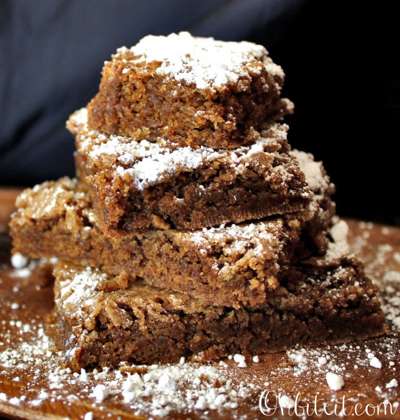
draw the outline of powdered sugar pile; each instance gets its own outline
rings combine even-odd
[[[328,372],[326,375],[326,380],[330,389],[334,390],[332,391],[337,391],[343,388],[344,384],[344,381],[342,376],[331,372]]]
[[[54,265],[57,261],[57,258],[54,257],[50,258],[43,258],[36,260],[30,260],[25,256],[19,253],[15,253],[11,258],[11,264],[13,269],[10,273],[10,277],[18,278],[22,279],[27,278],[32,275],[32,274],[36,269],[41,267]]]
[[[159,74],[164,75],[189,84],[193,84],[200,89],[211,89],[237,82],[240,78],[259,73],[263,69],[273,75],[283,78],[283,71],[281,67],[273,63],[264,47],[253,43],[245,42],[227,42],[219,41],[209,38],[192,37],[188,32],[181,32],[177,34],[171,34],[167,36],[146,36],[137,44],[129,49],[135,55],[134,62],[161,62],[156,71]],[[117,49],[117,56],[129,50],[125,47]],[[128,66],[125,71],[130,71]]]

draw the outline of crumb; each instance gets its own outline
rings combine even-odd
[[[11,264],[13,268],[17,269],[21,269],[27,266],[29,262],[29,259],[20,253],[15,253],[11,258]]]
[[[397,379],[392,379],[392,380],[385,385],[385,386],[387,389],[394,388],[398,387],[398,383]]]
[[[342,376],[334,373],[332,372],[328,372],[326,375],[326,380],[330,389],[336,391],[337,391],[343,388],[344,384],[344,381]]]
[[[373,356],[369,359],[369,365],[374,368],[380,369],[382,368],[382,364],[380,360],[377,357]]]
[[[246,361],[245,360],[245,356],[244,356],[240,354],[235,354],[233,357],[233,359],[239,368],[243,368],[247,367]]]
[[[95,398],[96,402],[100,403],[104,401],[107,397],[109,393],[105,385],[101,384],[98,385],[97,384],[93,390],[91,395]]]

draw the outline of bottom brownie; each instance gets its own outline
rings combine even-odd
[[[110,277],[93,268],[81,268],[61,263],[55,268],[55,279],[56,312],[60,331],[59,344],[66,353],[69,366],[76,370],[98,366],[114,366],[123,361],[142,364],[177,361],[180,357],[214,359],[235,353],[250,354],[279,351],[299,343],[340,342],[382,334],[384,330],[384,317],[380,307],[376,289],[363,273],[362,269],[354,259],[342,257],[333,261],[319,260],[310,264],[291,268],[282,273],[281,285],[271,294],[267,304],[257,309],[244,308],[234,309],[228,307],[203,305],[185,294],[174,293],[137,283],[122,291],[119,284],[124,278]]]

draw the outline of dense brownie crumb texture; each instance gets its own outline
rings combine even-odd
[[[53,318],[56,342],[65,363],[74,370],[119,366],[123,363],[153,364],[190,360],[202,363],[235,355],[236,359],[289,349],[298,344],[332,344],[382,335],[385,331],[384,318],[376,289],[364,272],[362,264],[349,254],[347,243],[347,225],[335,215],[334,188],[321,163],[305,152],[291,149],[287,139],[287,126],[279,119],[292,110],[291,102],[281,97],[284,75],[282,69],[272,61],[264,47],[246,42],[223,42],[182,33],[165,36],[147,36],[132,48],[121,48],[104,66],[99,91],[88,106],[72,114],[66,126],[75,138],[77,178],[46,182],[22,193],[17,200],[17,207],[10,224],[15,264],[28,258],[42,261],[51,266],[54,280],[55,309]]]

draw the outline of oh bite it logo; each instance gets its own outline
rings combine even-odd
[[[394,401],[385,400],[377,404],[372,403],[358,402],[352,399],[344,397],[332,400],[328,402],[321,399],[316,395],[310,401],[310,398],[304,399],[299,392],[295,396],[291,396],[281,393],[265,390],[260,394],[259,401],[259,411],[263,416],[272,417],[278,415],[285,415],[302,417],[315,416],[323,418],[332,416],[345,417],[357,417],[366,416],[374,418],[378,416],[396,416],[400,414],[400,405],[398,401]]]

